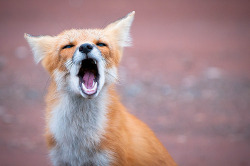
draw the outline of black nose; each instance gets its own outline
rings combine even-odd
[[[79,47],[79,51],[86,54],[90,52],[93,48],[94,47],[90,44],[86,43],[84,44],[83,44]]]

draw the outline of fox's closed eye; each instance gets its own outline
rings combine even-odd
[[[108,46],[104,43],[100,43],[102,42],[96,44],[96,45],[101,47]]]
[[[75,46],[71,44],[70,45],[66,45],[61,49],[65,49],[74,47]]]

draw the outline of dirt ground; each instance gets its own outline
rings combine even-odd
[[[102,27],[134,10],[136,11],[136,17],[132,27],[133,47],[126,48],[120,70],[120,81],[117,87],[124,103],[132,113],[149,125],[163,143],[179,166],[245,166],[250,165],[250,23],[250,1],[238,0],[207,0],[201,1],[195,0],[181,1],[161,0],[125,1],[119,0],[93,1],[81,0],[45,0],[41,1],[23,0],[1,0],[0,5],[0,161],[0,166],[51,166],[43,135],[44,129],[44,110],[45,106],[43,98],[48,86],[48,75],[39,64],[35,64],[27,44],[23,37],[25,32],[35,35],[55,35],[66,29],[75,28],[91,28]]]

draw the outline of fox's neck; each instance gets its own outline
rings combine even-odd
[[[80,96],[73,95],[66,93],[60,94],[59,100],[51,111],[51,118],[49,122],[49,127],[57,142],[64,144],[71,141],[78,140],[83,140],[80,142],[81,146],[85,146],[90,148],[94,145],[100,143],[103,133],[104,135],[105,125],[107,120],[106,116],[109,96],[107,88],[103,88],[101,93],[95,98],[91,99],[86,99]]]

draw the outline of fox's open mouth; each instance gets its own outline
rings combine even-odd
[[[79,84],[81,91],[85,94],[90,96],[95,94],[97,92],[99,76],[97,64],[96,60],[92,59],[86,59],[81,62],[81,67],[78,74],[79,80]]]

